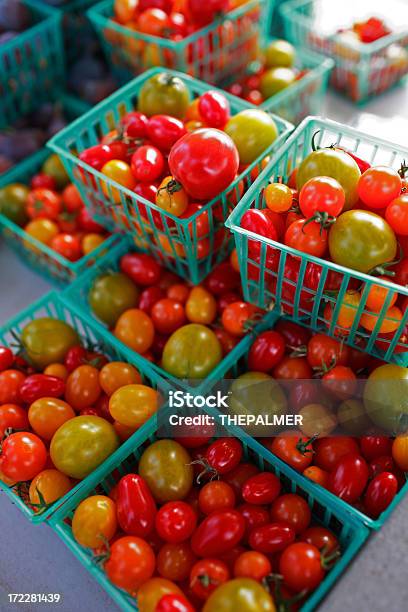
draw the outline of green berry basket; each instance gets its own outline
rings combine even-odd
[[[348,503],[303,475],[287,464],[265,447],[257,442],[261,447],[265,456],[271,456],[276,463],[280,465],[284,465],[288,474],[291,478],[296,478],[313,495],[320,495],[328,507],[334,508],[343,514],[347,514],[353,517],[354,520],[359,522],[370,529],[377,530],[382,527],[396,508],[402,501],[408,493],[408,472],[406,475],[407,482],[402,485],[400,489],[390,504],[376,519],[369,516],[360,509]],[[237,378],[244,373],[249,371],[248,362],[248,356],[251,345],[248,348],[236,361],[232,369],[231,381]],[[275,320],[265,321],[262,326],[259,332],[268,331],[274,328],[275,324],[281,320],[290,320],[290,317],[285,316],[275,318]],[[245,431],[241,428],[236,426],[236,434],[239,439]],[[211,409],[211,412],[216,419],[220,412],[215,409]],[[308,326],[299,321],[298,323],[307,329]],[[335,432],[329,435],[335,435]],[[343,432],[338,435],[344,435]]]
[[[70,309],[56,292],[50,292],[11,319],[8,323],[0,328],[0,341],[2,345],[13,347],[20,336],[25,325],[32,321],[41,317],[53,317],[66,322],[76,329],[85,346],[95,346],[112,360],[127,361],[137,368],[145,383],[150,385],[154,388],[158,388],[159,380],[156,375],[149,367],[147,362],[143,363],[136,359],[130,361],[118,345],[114,345],[107,342],[106,335],[100,332],[98,328]],[[27,492],[24,484],[20,496],[16,488],[10,487],[0,481],[0,488],[31,522],[40,523],[45,521],[72,496],[85,486],[93,477],[95,472],[108,466],[108,472],[115,467],[117,454],[125,449],[132,449],[139,445],[145,433],[151,431],[152,427],[157,427],[157,415],[153,415],[134,435],[126,441],[92,473],[78,483],[63,497],[55,502],[42,513],[37,513],[24,501],[27,497]]]
[[[279,134],[275,141],[218,196],[206,204],[189,218],[182,219],[164,211],[159,207],[115,182],[78,159],[77,155],[89,147],[99,143],[101,136],[107,134],[119,121],[122,116],[135,108],[139,92],[143,84],[154,75],[161,73],[162,69],[156,68],[148,71],[120,89],[51,139],[47,145],[60,156],[71,179],[78,187],[91,213],[95,219],[109,229],[119,229],[132,234],[138,247],[151,254],[168,268],[194,283],[198,283],[209,274],[212,268],[226,257],[231,247],[231,240],[224,227],[224,223],[231,209],[241,196],[242,191],[252,183],[254,175],[260,172],[264,158],[270,156],[286,139],[294,127],[286,121],[273,115]],[[194,98],[211,89],[207,84],[173,71],[165,71],[171,76],[183,79]],[[254,107],[248,103],[223,92],[229,100],[232,114]],[[208,216],[208,232],[198,235],[196,224],[200,215]],[[119,196],[120,202],[113,202]]]
[[[332,32],[334,18],[336,29],[349,28],[360,18],[367,18],[378,14],[378,3],[374,7],[361,2],[361,12],[359,3],[348,2],[345,6],[341,3],[335,6],[328,0],[290,0],[279,7],[284,24],[285,37],[297,46],[310,48],[334,60],[336,65],[332,75],[331,83],[334,88],[345,94],[355,102],[364,103],[397,84],[408,72],[408,23],[402,16],[406,14],[407,7],[405,0],[393,0],[389,6],[383,5],[382,14],[386,22],[392,19],[395,26],[395,32],[370,43],[365,43],[344,36],[344,32]],[[326,29],[326,18],[330,20],[330,26]]]
[[[312,511],[312,518],[315,523],[323,525],[332,530],[338,537],[343,554],[318,587],[307,599],[300,609],[301,612],[312,612],[346,569],[365,542],[369,534],[368,530],[345,511],[326,504],[320,495],[320,491],[311,491],[305,481],[289,471],[286,465],[275,458],[259,444],[240,430],[230,428],[223,435],[236,435],[243,443],[245,460],[256,464],[260,469],[273,472],[281,479],[283,491],[297,493],[306,499]],[[156,433],[151,427],[149,431],[145,430],[145,437],[139,436],[139,446],[120,448],[120,456],[116,455],[115,464],[108,467],[103,464],[82,489],[75,493],[66,504],[54,514],[50,522],[51,526],[75,556],[122,610],[129,612],[137,610],[137,601],[126,592],[116,587],[110,582],[102,568],[96,563],[91,550],[83,547],[77,543],[72,534],[71,523],[75,509],[84,498],[96,494],[107,494],[123,475],[135,470],[138,461],[145,447],[156,440]]]
[[[59,12],[49,7],[41,6],[33,0],[23,0],[30,13],[33,25],[12,39],[0,45],[0,128],[8,126],[19,117],[32,111],[41,101],[45,101],[53,96],[64,80],[64,60],[60,18]]]
[[[113,21],[113,0],[104,0],[88,11],[88,15],[96,30],[104,49],[106,57],[113,71],[121,82],[126,82],[134,76],[152,67],[159,66],[180,71],[209,83],[215,84],[230,75],[243,73],[248,63],[255,58],[262,38],[267,32],[275,0],[249,0],[208,25],[179,41],[163,38],[141,33]]]
[[[102,257],[88,270],[67,287],[64,292],[63,298],[73,311],[77,311],[80,315],[90,321],[104,333],[108,341],[117,344],[125,354],[132,355],[133,362],[136,359],[143,363],[147,361],[144,357],[136,353],[116,338],[110,330],[92,312],[88,298],[91,288],[98,277],[109,272],[115,272],[119,270],[120,258],[127,253],[140,250],[135,248],[134,244],[129,238],[125,238]],[[176,378],[158,365],[149,362],[149,366],[153,369],[164,384],[170,385],[172,389],[179,388],[196,395],[203,394],[218,381],[226,377],[239,359],[250,347],[254,339],[256,333],[266,325],[271,326],[279,316],[275,313],[267,313],[264,318],[249,331],[237,344],[228,355],[223,358],[204,380],[200,379],[196,381]]]
[[[318,115],[322,114],[330,74],[334,66],[334,61],[315,52],[298,48],[296,52],[294,67],[302,76],[292,84],[266,100],[257,107],[285,119],[296,126],[306,117],[310,115]],[[247,76],[259,67],[259,63],[255,62],[247,69]],[[235,79],[228,79],[227,83],[231,84]],[[273,38],[267,41],[272,42]]]
[[[405,329],[408,322],[408,308],[403,311],[401,321],[387,316],[387,311],[396,292],[400,300],[408,296],[408,288],[336,264],[304,253],[275,241],[259,236],[240,227],[243,214],[251,208],[265,208],[263,190],[271,182],[276,182],[281,177],[286,183],[292,171],[312,150],[311,140],[315,134],[316,145],[322,147],[335,144],[357,155],[373,165],[388,165],[398,170],[403,159],[408,159],[408,149],[386,142],[333,121],[310,117],[303,121],[293,134],[274,157],[231,214],[226,224],[234,234],[236,244],[245,299],[261,307],[290,315],[294,320],[334,337],[342,337],[344,342],[387,361],[408,366],[407,345],[404,341]],[[377,313],[370,311],[366,304],[368,293],[375,284],[388,290],[382,309]],[[346,304],[348,288],[361,289],[361,299],[358,305]],[[248,244],[260,243],[260,253],[257,261],[250,257]],[[342,315],[345,309],[353,315],[351,327],[344,327]],[[334,273],[340,275],[340,288],[334,292],[330,288]],[[374,321],[373,329],[369,331],[360,323],[363,316],[365,321]],[[385,325],[394,329],[392,334],[380,334]]]
[[[110,249],[118,241],[118,236],[112,235],[93,251],[75,262],[71,262],[46,245],[31,236],[15,223],[0,213],[0,233],[7,244],[27,266],[44,277],[49,281],[58,286],[64,286],[72,281],[90,266],[94,265],[95,261]],[[10,184],[15,183],[29,184],[31,178],[40,171],[43,164],[50,155],[49,149],[43,148],[14,167],[0,178],[0,189]],[[69,118],[73,118],[88,108],[84,103],[68,96],[63,96],[61,100],[63,109]]]

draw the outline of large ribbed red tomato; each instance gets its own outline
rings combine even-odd
[[[212,128],[202,128],[184,136],[175,143],[170,152],[168,160],[171,173],[182,185],[192,198],[200,200],[210,200],[223,191],[234,179],[237,173],[239,162],[238,152],[232,140],[225,132]]]

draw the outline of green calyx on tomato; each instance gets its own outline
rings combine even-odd
[[[357,186],[361,175],[360,170],[355,160],[345,152],[334,147],[314,149],[301,163],[298,169],[296,180],[297,189],[300,191],[304,184],[313,177],[326,176],[336,179],[343,188],[346,196],[344,210],[348,210],[352,208],[358,200]]]
[[[189,90],[183,81],[179,78],[165,72],[161,72],[147,80],[143,85],[140,91],[138,102],[138,110],[149,117],[156,115],[166,114],[178,118],[183,118],[185,114],[191,98]]]
[[[367,211],[355,209],[342,213],[330,229],[328,241],[331,258],[336,263],[352,269],[367,273],[374,270],[378,266],[394,260],[397,253],[397,243],[395,235],[388,223],[377,214]]]
[[[52,363],[63,362],[66,354],[71,347],[80,344],[80,339],[78,333],[70,325],[63,321],[49,317],[44,317],[32,321],[25,326],[21,335],[21,344],[30,363],[39,369],[43,369]]]
[[[225,131],[231,138],[237,147],[241,164],[250,164],[254,161],[275,141],[278,136],[278,129],[275,122],[269,114],[259,109],[247,109],[231,117],[225,127]]]
[[[178,378],[189,379],[196,379],[205,378],[216,366],[222,360],[222,347],[217,337],[213,331],[207,327],[201,324],[189,324],[180,328],[173,333],[167,341],[163,351],[162,363],[165,370],[169,373]]]

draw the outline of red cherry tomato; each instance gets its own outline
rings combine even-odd
[[[241,220],[241,228],[258,235],[275,241],[278,240],[277,232],[271,217],[267,210],[251,209],[245,212]],[[261,251],[262,242],[250,238],[248,241],[248,250],[251,255],[259,255]]]
[[[47,451],[45,446],[41,439],[36,435],[28,432],[19,432],[11,434],[2,443],[0,458],[0,471],[8,478],[17,482],[31,480],[40,472],[43,470],[47,460]]]
[[[13,353],[11,349],[5,346],[0,346],[0,372],[1,372],[8,369],[12,366],[14,361],[14,357]]]
[[[19,403],[20,399],[20,389],[26,377],[24,373],[18,370],[12,369],[6,369],[0,373],[0,404],[7,403]]]
[[[283,550],[295,540],[295,531],[288,525],[284,523],[279,522],[275,523],[269,523],[265,525],[254,528],[249,535],[249,544],[252,549],[265,554],[273,554]]]
[[[205,457],[212,469],[222,476],[237,467],[241,460],[243,452],[242,445],[236,438],[230,437],[219,438],[212,443],[208,448],[206,452]]]
[[[247,539],[249,535],[255,527],[260,527],[269,523],[269,513],[266,508],[262,506],[245,503],[236,508],[241,513],[245,520],[245,538]]]
[[[330,491],[348,503],[353,503],[358,499],[364,490],[368,480],[368,467],[366,462],[361,456],[354,454],[347,454],[340,459],[334,469],[329,475],[327,487]]]
[[[325,554],[329,554],[340,548],[339,543],[335,535],[328,529],[324,527],[318,526],[312,526],[307,529],[301,534],[300,539],[303,541],[313,545],[321,551],[324,550]]]
[[[242,540],[245,530],[245,521],[242,515],[236,510],[225,510],[220,512],[214,512],[200,523],[193,535],[191,541],[191,546],[194,553],[200,557],[215,557],[233,548]]]
[[[271,507],[270,516],[273,521],[286,523],[288,525],[298,534],[305,530],[309,526],[311,519],[311,511],[305,499],[298,495],[289,493],[276,498]]]
[[[330,177],[324,176],[309,179],[303,186],[299,194],[299,206],[302,213],[306,218],[315,217],[317,212],[321,214],[316,219],[322,219],[322,212],[334,218],[340,214],[345,204],[345,193],[342,187],[338,181]]]
[[[370,461],[384,455],[391,455],[392,443],[392,438],[385,436],[364,436],[360,438],[360,443],[361,453],[366,460]]]
[[[278,457],[297,471],[302,472],[312,463],[313,457],[313,446],[310,439],[294,431],[292,432],[287,431],[273,438],[262,441],[268,449]]]
[[[219,511],[235,507],[235,494],[233,488],[228,483],[217,480],[206,483],[200,490],[198,501],[201,512],[207,515],[217,511]]]
[[[230,117],[230,106],[226,97],[222,93],[212,90],[210,90],[200,96],[198,104],[198,110],[201,117],[208,126],[221,129],[226,125]]]
[[[222,478],[224,481],[231,485],[234,490],[235,494],[238,499],[242,497],[242,488],[244,483],[250,478],[256,474],[260,471],[258,467],[252,463],[239,463],[236,468],[233,469],[224,474]]]
[[[138,474],[129,474],[122,477],[118,484],[116,505],[117,509],[117,516],[120,527],[126,534],[145,538],[151,533],[155,525],[156,509],[156,504],[146,482]]]
[[[297,542],[287,547],[283,552],[280,558],[279,565],[279,572],[282,576],[285,584],[296,593],[304,591],[310,591],[316,588],[324,578],[325,573],[322,564],[320,551],[313,545],[303,542]]]
[[[166,115],[156,115],[149,118],[147,125],[147,134],[152,143],[162,151],[170,151],[171,147],[183,136],[187,133],[185,128],[183,122],[176,118]]]
[[[169,298],[163,298],[154,304],[151,310],[151,317],[156,330],[162,334],[171,334],[187,322],[186,316],[183,304]]]
[[[228,292],[233,292],[240,287],[240,274],[233,268],[229,262],[223,262],[214,268],[210,273],[204,282],[205,286],[213,295],[218,296],[225,294]]]
[[[134,281],[135,284],[143,286],[150,286],[155,285],[159,282],[162,272],[162,268],[154,258],[144,253],[128,253],[121,257],[120,262],[120,267],[121,271]]]
[[[164,541],[175,544],[188,540],[196,528],[197,520],[197,515],[190,505],[183,501],[175,501],[173,502],[168,502],[159,509],[156,516],[155,523],[156,530],[158,534]]]
[[[140,112],[135,111],[126,114],[121,120],[121,125],[123,129],[125,137],[130,138],[141,138],[145,137],[146,133],[146,128],[148,121],[147,116]]]
[[[284,243],[289,246],[300,251],[316,257],[320,257],[323,256],[327,248],[327,244],[328,234],[326,229],[322,229],[319,223],[313,221],[306,224],[306,219],[299,219],[290,225],[285,232]]]
[[[150,145],[144,145],[138,148],[136,152],[132,156],[131,164],[132,173],[136,180],[145,183],[150,183],[157,180],[163,172],[164,168],[164,159],[162,154],[157,148]]]
[[[377,518],[390,504],[394,498],[398,490],[398,482],[396,477],[394,474],[387,472],[382,472],[372,479],[368,486],[364,496],[364,507],[369,515],[374,518]]]
[[[257,307],[246,302],[238,301],[230,304],[225,308],[222,314],[221,319],[222,324],[226,331],[235,336],[243,336],[253,325],[255,321],[254,317],[257,312]]]
[[[364,204],[369,208],[374,209],[382,209],[394,199],[398,197],[401,191],[402,182],[398,172],[389,167],[381,166],[368,168],[360,178],[357,188],[359,197]]]
[[[192,606],[184,596],[177,594],[166,594],[160,599],[155,608],[155,612],[196,612]]]
[[[62,397],[65,391],[65,382],[60,378],[43,374],[33,374],[26,378],[20,388],[20,397],[23,402],[31,404],[36,400],[46,396],[58,398]]]
[[[152,308],[156,302],[165,297],[165,293],[160,287],[156,286],[150,286],[143,290],[140,296],[139,301],[138,308],[143,311],[150,315]]]
[[[329,368],[334,365],[347,365],[349,350],[347,345],[343,344],[332,338],[323,334],[315,334],[309,341],[307,349],[307,359],[312,368],[320,368],[324,365]]]
[[[190,587],[195,596],[202,600],[206,600],[214,590],[229,579],[230,575],[227,565],[219,559],[203,559],[198,561],[193,567],[190,574]]]
[[[18,405],[9,403],[0,405],[0,439],[2,439],[6,430],[10,429],[15,430],[24,430],[29,428],[29,423],[27,413],[28,412]]]
[[[314,445],[314,450],[313,463],[325,471],[331,471],[334,469],[341,458],[348,454],[359,454],[359,448],[357,443],[353,438],[345,436],[333,436],[317,440]]]
[[[385,212],[385,218],[386,220],[397,235],[408,236],[408,194],[403,194],[390,202]]]
[[[283,336],[286,343],[287,350],[292,351],[296,348],[303,346],[307,346],[309,340],[311,335],[309,330],[289,320],[282,319],[277,322],[274,328],[274,330]]]
[[[259,334],[250,349],[248,356],[248,366],[249,370],[253,371],[270,372],[275,366],[279,364],[283,357],[285,352],[285,338],[278,332],[271,330]]]
[[[242,496],[245,502],[252,504],[258,504],[263,505],[272,503],[279,495],[281,488],[280,480],[272,472],[260,472],[247,480],[242,488]]]

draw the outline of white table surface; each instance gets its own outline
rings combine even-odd
[[[116,609],[116,605],[88,574],[47,525],[32,526],[5,496],[0,495],[0,611],[21,608],[28,612],[36,612],[45,608],[58,610],[62,612],[105,611]],[[369,541],[319,608],[324,612],[400,612],[408,609],[408,532],[408,496],[400,505],[380,532],[372,535]],[[408,145],[408,86],[395,89],[360,109],[334,94],[329,95],[325,113],[328,117],[362,128],[366,127],[375,135]],[[0,325],[51,288],[49,284],[25,267],[4,245],[0,243]],[[9,604],[7,594],[16,592],[43,593],[60,592],[63,600],[57,605]]]

